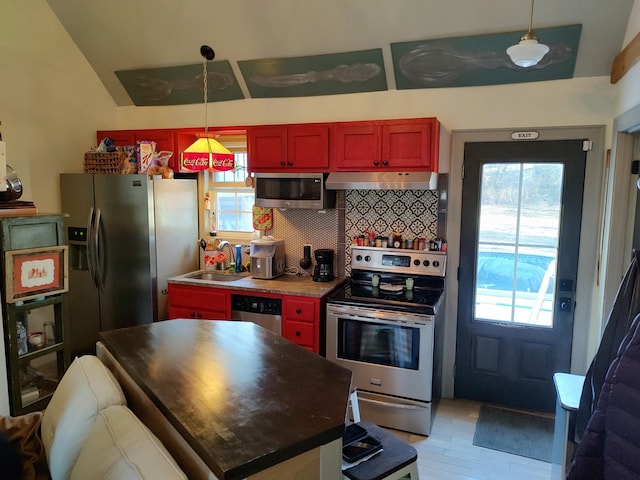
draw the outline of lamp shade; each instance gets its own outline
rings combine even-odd
[[[549,52],[549,46],[539,43],[537,39],[522,39],[519,43],[508,48],[506,52],[514,63],[515,64],[521,67],[527,68],[535,65],[540,62],[545,55]]]
[[[182,169],[189,171],[211,170],[222,171],[226,171],[233,170],[235,165],[234,158],[234,154],[213,138],[205,134],[199,138],[182,153]]]

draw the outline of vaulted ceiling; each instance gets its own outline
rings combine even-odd
[[[140,0],[47,0],[53,11],[99,77],[118,105],[132,105],[132,100],[114,72],[118,71],[179,66],[201,63],[200,45],[211,45],[216,53],[215,61],[228,60],[246,99],[250,96],[237,62],[251,60],[311,56],[376,49],[381,49],[388,89],[396,88],[390,44],[514,32],[516,42],[528,28],[530,0],[185,0],[176,1]],[[633,0],[538,0],[534,6],[533,30],[537,32],[546,28],[577,24],[582,26],[573,77],[609,76],[615,55],[620,52]]]

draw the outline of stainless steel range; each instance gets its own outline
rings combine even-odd
[[[328,297],[327,304],[326,357],[353,372],[354,384],[358,394],[362,419],[392,428],[425,435],[431,433],[433,386],[440,384],[441,368],[441,352],[433,353],[441,348],[440,307],[443,301],[446,254],[439,252],[351,246],[351,281]]]

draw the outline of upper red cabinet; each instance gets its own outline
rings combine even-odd
[[[333,127],[331,140],[333,169],[345,171],[369,171],[383,168],[409,170],[423,170],[438,171],[439,122],[434,118],[422,118],[420,119],[337,123]]]
[[[113,139],[116,146],[124,146],[135,145],[141,141],[152,141],[156,142],[156,151],[171,151],[172,155],[169,161],[169,165],[174,171],[178,171],[179,163],[179,159],[177,153],[174,129],[150,129],[146,130],[126,130],[104,131],[97,131],[97,142],[99,143],[103,138],[108,137]]]
[[[285,170],[293,172],[300,171],[309,171],[322,172],[329,171],[329,124],[298,124],[296,125],[283,125],[250,127],[247,131],[248,139],[248,163],[251,171],[270,172]]]
[[[416,118],[410,119],[351,122],[272,125],[244,127],[216,127],[214,132],[223,135],[246,134],[249,170],[253,172],[282,172],[374,171],[381,168],[410,171],[422,170],[438,171],[440,124],[436,118]],[[193,128],[97,131],[98,143],[106,136],[111,137],[118,146],[135,145],[137,141],[148,140],[155,141],[157,151],[166,150],[174,152],[168,164],[175,172],[179,171],[181,152],[190,145],[204,129]]]

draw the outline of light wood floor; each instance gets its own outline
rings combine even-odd
[[[397,436],[413,445],[418,452],[418,463],[420,480],[550,480],[552,464],[536,460],[475,446],[472,443],[480,407],[479,403],[463,400],[440,399],[436,407],[431,435],[427,437],[392,430]]]

